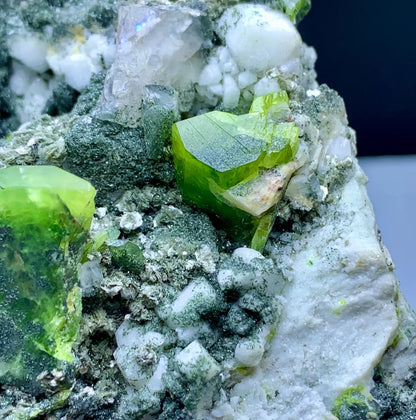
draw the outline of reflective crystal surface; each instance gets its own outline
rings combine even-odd
[[[2,383],[18,384],[33,391],[38,388],[37,377],[43,371],[48,371],[74,359],[71,352],[78,334],[81,312],[81,293],[77,284],[79,264],[94,210],[95,189],[87,182],[58,168],[50,166],[13,166],[0,170],[0,379]]]

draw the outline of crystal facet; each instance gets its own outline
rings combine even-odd
[[[299,142],[299,130],[293,122],[277,122],[288,109],[288,98],[286,92],[279,92],[255,99],[249,114],[239,116],[219,111],[214,111],[176,123],[173,127],[172,147],[177,173],[177,180],[186,200],[215,215],[233,237],[259,250],[263,249],[275,217],[274,207],[296,166],[292,161],[297,151]]]
[[[86,181],[60,169],[52,166],[14,166],[0,170],[0,359],[0,379],[2,383],[18,384],[35,392],[37,388],[36,378],[41,372],[59,367],[61,362],[71,362],[73,358],[71,352],[78,334],[81,312],[81,294],[77,284],[79,263],[94,210],[95,189]]]

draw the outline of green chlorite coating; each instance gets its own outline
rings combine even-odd
[[[121,268],[122,270],[136,274],[140,274],[145,264],[145,259],[141,250],[137,245],[129,241],[126,242],[126,243],[119,246],[109,246],[109,249],[112,256],[112,261],[114,265]]]
[[[56,167],[50,166],[12,166],[0,171],[0,383],[15,384],[36,393],[40,390],[36,377],[42,372],[61,367],[74,360],[71,352],[77,338],[81,315],[81,294],[78,285],[78,268],[95,208],[94,204],[95,190],[90,183]]]
[[[299,130],[293,122],[278,122],[289,112],[287,92],[279,92],[254,99],[249,115],[234,115],[226,112],[214,111],[173,124],[172,147],[178,185],[187,201],[213,214],[234,239],[244,243],[258,250],[263,250],[275,218],[275,202],[267,197],[268,192],[259,198],[273,204],[259,208],[253,197],[260,183],[256,183],[260,178],[265,181],[272,178],[276,185],[275,168],[292,161],[298,149],[299,141]]]

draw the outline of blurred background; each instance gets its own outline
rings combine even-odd
[[[317,69],[319,82],[328,84],[332,88],[338,91],[345,101],[350,123],[357,133],[359,161],[371,182],[367,185],[383,240],[390,252],[397,268],[396,272],[401,284],[401,288],[412,307],[416,309],[416,235],[416,31],[416,0],[399,0],[395,2],[384,0],[350,0],[346,1],[312,0],[312,11],[298,27],[306,44],[314,46],[318,53]]]

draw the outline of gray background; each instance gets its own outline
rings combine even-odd
[[[360,158],[360,163],[369,179],[367,186],[369,196],[372,202],[383,241],[389,250],[396,267],[395,272],[400,282],[401,289],[411,306],[416,310],[416,280],[414,270],[416,259],[416,163],[416,156],[383,156],[381,157],[370,157]]]

